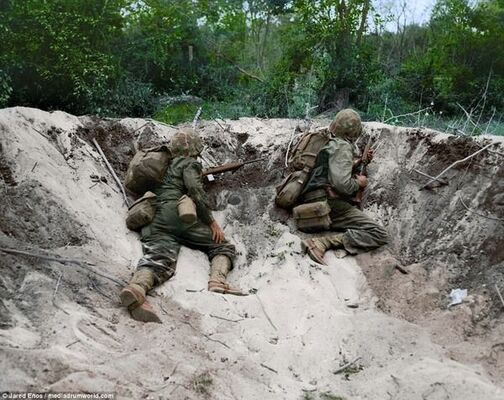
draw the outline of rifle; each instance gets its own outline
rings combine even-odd
[[[210,182],[213,180],[213,175],[231,171],[234,172],[239,169],[245,165],[254,163],[266,160],[266,158],[260,158],[241,162],[227,163],[220,166],[210,168],[203,171],[203,176],[208,176]]]
[[[371,137],[370,137],[362,153],[360,165],[357,168],[357,175],[362,175],[367,176],[368,154],[371,148]],[[352,200],[355,205],[360,209],[363,210],[364,190],[366,188],[360,188]]]

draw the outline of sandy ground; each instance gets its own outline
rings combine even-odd
[[[400,257],[404,248],[398,243],[371,255],[338,259],[330,252],[326,257],[328,268],[316,265],[300,252],[300,238],[272,207],[274,174],[250,185],[243,181],[231,190],[224,190],[215,198],[220,210],[216,214],[228,237],[237,247],[239,254],[231,283],[254,292],[245,298],[206,293],[209,262],[204,254],[183,247],[178,263],[176,277],[153,292],[152,303],[159,311],[163,324],[143,324],[133,321],[116,301],[120,284],[89,272],[89,268],[116,279],[127,281],[141,252],[137,234],[127,230],[124,223],[126,207],[98,153],[76,134],[89,120],[58,112],[48,113],[33,109],[17,108],[0,110],[0,165],[3,178],[0,183],[5,200],[0,215],[0,246],[53,254],[93,262],[94,266],[59,263],[1,253],[0,342],[0,391],[114,391],[120,399],[397,399],[426,400],[449,399],[504,399],[504,392],[477,358],[451,354],[459,344],[459,335],[446,344],[432,336],[433,324],[440,333],[443,318],[451,335],[449,324],[461,321],[446,319],[446,308],[439,312],[440,284],[425,285],[441,267],[401,276],[389,270],[397,260],[410,269],[413,260]],[[238,154],[268,155],[265,165],[244,170],[243,175],[261,168],[272,170],[280,164],[297,121],[242,119],[228,122],[227,133],[205,123],[201,131],[210,145],[204,154],[207,161],[230,161]],[[407,218],[369,198],[369,212],[386,223],[394,234],[399,227],[393,218]],[[426,303],[426,312],[408,316],[399,294],[410,285],[410,307],[417,310]],[[168,139],[176,129],[150,123],[150,134]],[[400,157],[387,147],[381,154],[389,169],[380,176],[392,178],[392,159]],[[143,120],[123,120],[120,125],[141,135]],[[421,303],[414,280],[438,300]],[[497,347],[493,355],[497,373],[503,364],[502,349]],[[480,342],[467,343],[474,353],[488,351]],[[107,183],[93,184],[90,175],[107,177]],[[341,373],[334,373],[353,360],[352,367]],[[387,289],[396,305],[387,301]],[[396,148],[398,154],[411,149]],[[42,219],[49,209],[52,217]],[[494,327],[486,333],[497,335]]]

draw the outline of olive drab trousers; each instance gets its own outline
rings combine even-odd
[[[330,214],[331,222],[330,231],[344,231],[342,241],[345,248],[350,254],[355,254],[363,250],[365,251],[377,248],[388,243],[389,239],[387,231],[370,217],[356,207],[344,201],[335,199],[336,200],[328,200],[331,210]]]
[[[226,241],[218,244],[213,241],[210,227],[199,220],[193,223],[188,224],[181,221],[178,215],[177,202],[169,201],[159,205],[153,222],[142,229],[141,240],[144,254],[138,263],[137,270],[147,268],[154,273],[154,286],[160,285],[175,274],[176,262],[181,245],[194,249],[200,250],[207,254],[210,260],[219,255],[225,255],[232,261],[235,256],[235,247]]]

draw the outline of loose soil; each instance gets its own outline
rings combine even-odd
[[[141,253],[138,236],[124,227],[125,205],[91,140],[96,139],[121,179],[135,150],[167,142],[177,129],[141,119],[107,120],[22,108],[0,110],[0,194],[3,200],[0,216],[0,246],[82,260],[96,265],[67,264],[1,253],[0,306],[1,391],[114,391],[119,398],[220,399],[297,399],[306,398],[385,399],[428,399],[447,398],[502,399],[504,375],[503,309],[494,287],[504,288],[504,192],[502,156],[487,151],[446,173],[448,185],[419,190],[427,181],[413,169],[434,175],[493,140],[493,151],[504,152],[500,138],[458,138],[429,131],[368,123],[364,130],[379,146],[369,170],[371,183],[366,198],[366,211],[388,228],[393,243],[383,249],[340,260],[328,252],[328,267],[317,266],[300,251],[300,236],[287,212],[274,207],[275,187],[284,176],[285,151],[292,138],[296,143],[299,121],[247,119],[226,122],[223,129],[213,122],[203,121],[198,128],[204,142],[203,162],[205,167],[265,157],[264,161],[218,176],[206,186],[228,239],[237,246],[238,256],[230,283],[252,290],[250,296],[239,298],[206,293],[208,259],[198,251],[182,248],[175,278],[155,290],[149,298],[163,321],[162,325],[133,322],[117,302],[117,292],[131,274]],[[469,297],[460,305],[447,309],[449,291],[457,287],[469,289]],[[361,357],[352,369],[336,376],[331,372],[357,357]],[[328,121],[315,121],[312,128],[325,125]],[[105,178],[97,184],[91,176]]]

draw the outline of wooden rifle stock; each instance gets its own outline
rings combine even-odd
[[[233,172],[244,166],[244,165],[258,162],[266,160],[265,158],[258,158],[260,159],[248,160],[250,161],[241,162],[227,163],[220,166],[215,167],[204,170],[203,173],[204,176],[211,175],[219,174],[232,171]]]
[[[363,175],[367,177],[368,154],[370,150],[371,138],[370,138],[367,143],[363,151],[360,165],[358,166],[358,170],[357,175]],[[359,209],[363,209],[363,202],[364,192],[365,188],[360,188],[352,200]]]

